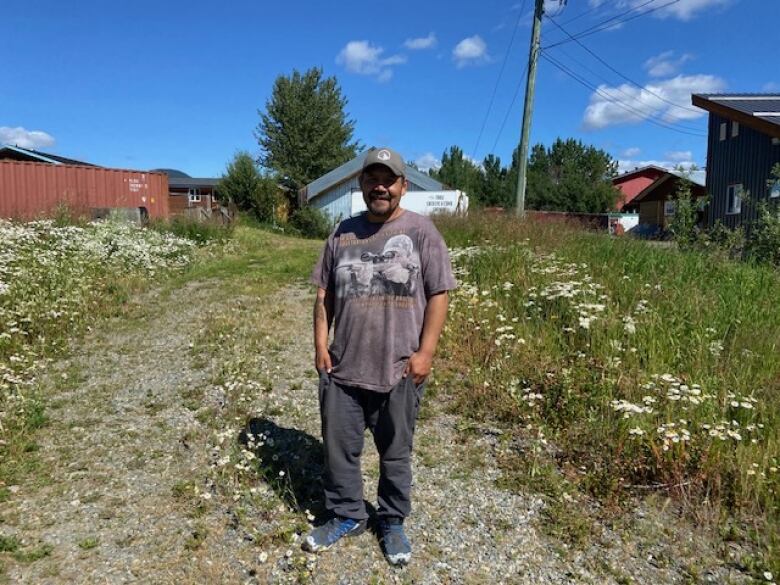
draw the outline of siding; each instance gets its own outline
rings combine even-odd
[[[352,194],[353,190],[359,190],[358,175],[356,175],[351,178],[330,188],[314,198],[309,203],[310,205],[321,210],[327,214],[332,220],[337,221],[348,218],[352,215]],[[427,190],[409,180],[408,191],[425,191]]]
[[[99,167],[27,162],[0,161],[0,218],[31,219],[52,213],[60,203],[64,203],[78,213],[90,213],[94,210],[146,208],[150,218],[167,218],[169,213],[168,200],[168,176],[162,173],[103,168]]]
[[[740,124],[738,137],[731,138],[732,121],[710,112],[709,118],[707,172],[707,189],[712,201],[708,207],[707,226],[712,227],[718,221],[731,228],[752,222],[757,216],[756,207],[743,199],[740,214],[727,214],[727,185],[741,183],[744,189],[745,195],[755,200],[768,198],[767,180],[771,177],[771,170],[774,164],[780,162],[780,145],[773,145],[771,137]],[[727,123],[727,139],[720,142],[720,123]]]

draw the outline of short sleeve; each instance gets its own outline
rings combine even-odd
[[[312,272],[310,280],[314,285],[327,290],[332,280],[332,274],[335,240],[335,231],[327,240],[320,255],[319,259]]]
[[[422,232],[421,255],[422,276],[424,289],[426,298],[439,293],[455,289],[457,285],[453,273],[449,253],[444,239],[433,224],[429,223]]]

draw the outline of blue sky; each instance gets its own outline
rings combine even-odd
[[[519,138],[523,91],[533,1],[324,2],[172,1],[61,2],[30,0],[3,6],[0,73],[0,140],[108,166],[144,169],[171,166],[195,176],[219,176],[238,149],[259,153],[253,133],[277,75],[318,66],[337,78],[348,101],[347,112],[356,122],[356,138],[364,145],[391,145],[423,167],[434,165],[446,148],[456,144],[478,161],[493,151],[506,164]],[[642,164],[706,163],[706,116],[690,108],[690,92],[780,92],[780,70],[775,57],[780,4],[777,0],[679,0],[663,7],[672,0],[572,0],[561,10],[557,1],[548,0],[549,15],[572,35],[604,23],[608,28],[579,40],[611,69],[574,41],[546,49],[546,54],[569,73],[542,59],[539,66],[532,141],[549,144],[557,137],[574,137],[607,150],[625,169]],[[544,20],[542,46],[568,38],[551,20]],[[569,77],[572,72],[598,92]]]

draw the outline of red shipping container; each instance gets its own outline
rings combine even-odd
[[[34,219],[50,215],[62,203],[75,212],[90,215],[109,209],[131,209],[140,210],[143,217],[167,219],[169,213],[168,200],[168,176],[163,173],[73,165],[58,165],[42,163],[10,161],[0,161],[0,218],[11,219]]]

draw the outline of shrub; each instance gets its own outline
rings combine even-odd
[[[305,237],[320,239],[327,238],[332,229],[332,222],[326,214],[318,209],[308,206],[306,206],[294,212],[290,218],[290,224]]]
[[[191,218],[183,216],[178,216],[166,221],[154,221],[150,222],[149,227],[160,233],[169,233],[193,241],[199,245],[203,245],[212,241],[223,241],[229,238],[232,231],[232,227],[221,224],[208,222],[201,222]]]
[[[680,248],[685,249],[689,249],[696,243],[697,237],[697,210],[696,203],[692,198],[690,181],[686,178],[682,178],[677,189],[675,204],[676,202],[675,212],[669,227],[671,233]]]

